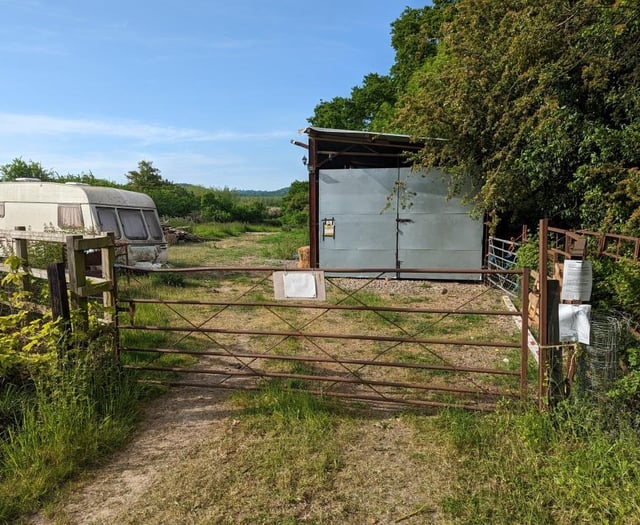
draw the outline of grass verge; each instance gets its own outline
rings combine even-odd
[[[21,408],[13,412],[14,420],[7,428],[0,444],[0,522],[5,523],[34,511],[59,489],[61,482],[67,480],[84,468],[98,463],[127,440],[136,422],[138,399],[141,392],[130,376],[124,373],[114,361],[103,358],[96,360],[95,357],[79,359],[73,366],[64,367],[48,377],[42,377],[34,382],[32,388],[10,393]]]
[[[499,523],[565,524],[580,523],[640,523],[640,437],[627,418],[618,411],[593,407],[582,404],[566,404],[551,412],[525,411],[504,408],[487,416],[453,411],[443,414],[441,418],[449,442],[460,459],[455,494],[445,499],[444,508],[457,523],[472,524]]]

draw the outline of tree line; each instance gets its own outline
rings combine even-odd
[[[544,216],[558,226],[640,235],[640,66],[640,4],[632,0],[553,0],[542,3],[537,0],[435,0],[431,6],[408,8],[391,25],[391,44],[395,51],[395,61],[388,74],[369,73],[347,96],[319,102],[308,121],[314,126],[407,134],[425,141],[423,150],[413,158],[419,167],[440,166],[450,171],[456,183],[472,180],[474,190],[465,195],[478,214],[486,214],[495,225],[535,224]]]
[[[291,226],[302,226],[307,223],[308,205],[306,198],[308,183],[294,181],[289,189],[261,196],[257,195],[243,196],[238,191],[227,188],[217,189],[177,184],[163,178],[159,169],[153,166],[153,162],[144,160],[139,162],[137,168],[126,173],[127,184],[118,184],[108,180],[97,178],[91,173],[59,175],[55,171],[43,168],[40,163],[17,158],[10,163],[0,166],[0,181],[11,181],[21,178],[36,178],[42,181],[59,182],[75,182],[84,183],[94,186],[110,186],[144,193],[152,197],[157,207],[159,215],[164,218],[188,218],[195,222],[239,222],[256,224],[270,222],[285,224]]]

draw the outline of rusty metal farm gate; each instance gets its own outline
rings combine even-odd
[[[265,267],[211,267],[133,271],[124,267],[119,270],[117,299],[119,351],[125,367],[136,370],[142,381],[225,389],[258,389],[268,382],[280,382],[288,388],[365,403],[436,407],[449,406],[490,411],[501,398],[526,399],[535,391],[536,368],[528,372],[528,340],[527,294],[521,294],[517,308],[505,304],[502,293],[479,282],[467,283],[421,280],[421,276],[440,271],[431,269],[402,269],[415,275],[409,280],[396,279],[396,269],[348,269],[316,271]],[[521,290],[529,289],[529,274],[527,269],[504,271],[521,279]],[[355,272],[370,275],[366,278],[349,278]]]

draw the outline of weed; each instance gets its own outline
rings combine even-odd
[[[445,509],[461,523],[632,523],[640,513],[640,488],[637,482],[640,476],[640,438],[623,417],[611,418],[611,414],[585,405],[568,404],[550,412],[502,410],[487,416],[451,411],[444,413],[441,419],[449,441],[461,457],[457,494],[445,500]]]
[[[308,234],[307,230],[291,230],[293,231],[277,233],[263,238],[259,240],[261,256],[272,259],[287,260],[291,260],[297,257],[297,251],[300,247],[308,244]]]
[[[160,285],[176,287],[182,288],[186,286],[186,281],[184,275],[180,273],[167,273],[163,272],[163,273],[152,274],[150,278],[150,283],[154,288]]]
[[[129,435],[136,421],[139,392],[130,375],[126,374],[99,343],[73,357],[73,364],[50,371],[49,375],[34,378],[34,391],[29,395],[20,395],[20,409],[14,411],[14,423],[6,429],[5,437],[0,444],[0,521],[6,522],[21,514],[34,510],[39,502],[58,487],[60,482],[76,473],[83,467],[97,462],[123,443]]]

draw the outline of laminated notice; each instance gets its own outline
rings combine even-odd
[[[561,300],[572,301],[589,301],[592,289],[592,265],[590,261],[574,260],[565,260],[564,265],[563,280],[561,294]]]
[[[298,299],[324,301],[326,297],[324,274],[322,271],[275,271],[273,275],[274,295],[277,300]]]
[[[296,272],[294,273],[286,273],[284,276],[284,287],[285,297],[290,298],[316,298],[316,283],[313,273],[309,272]]]
[[[590,321],[591,305],[581,305],[559,304],[559,332],[561,342],[578,342],[588,345],[590,344]]]

